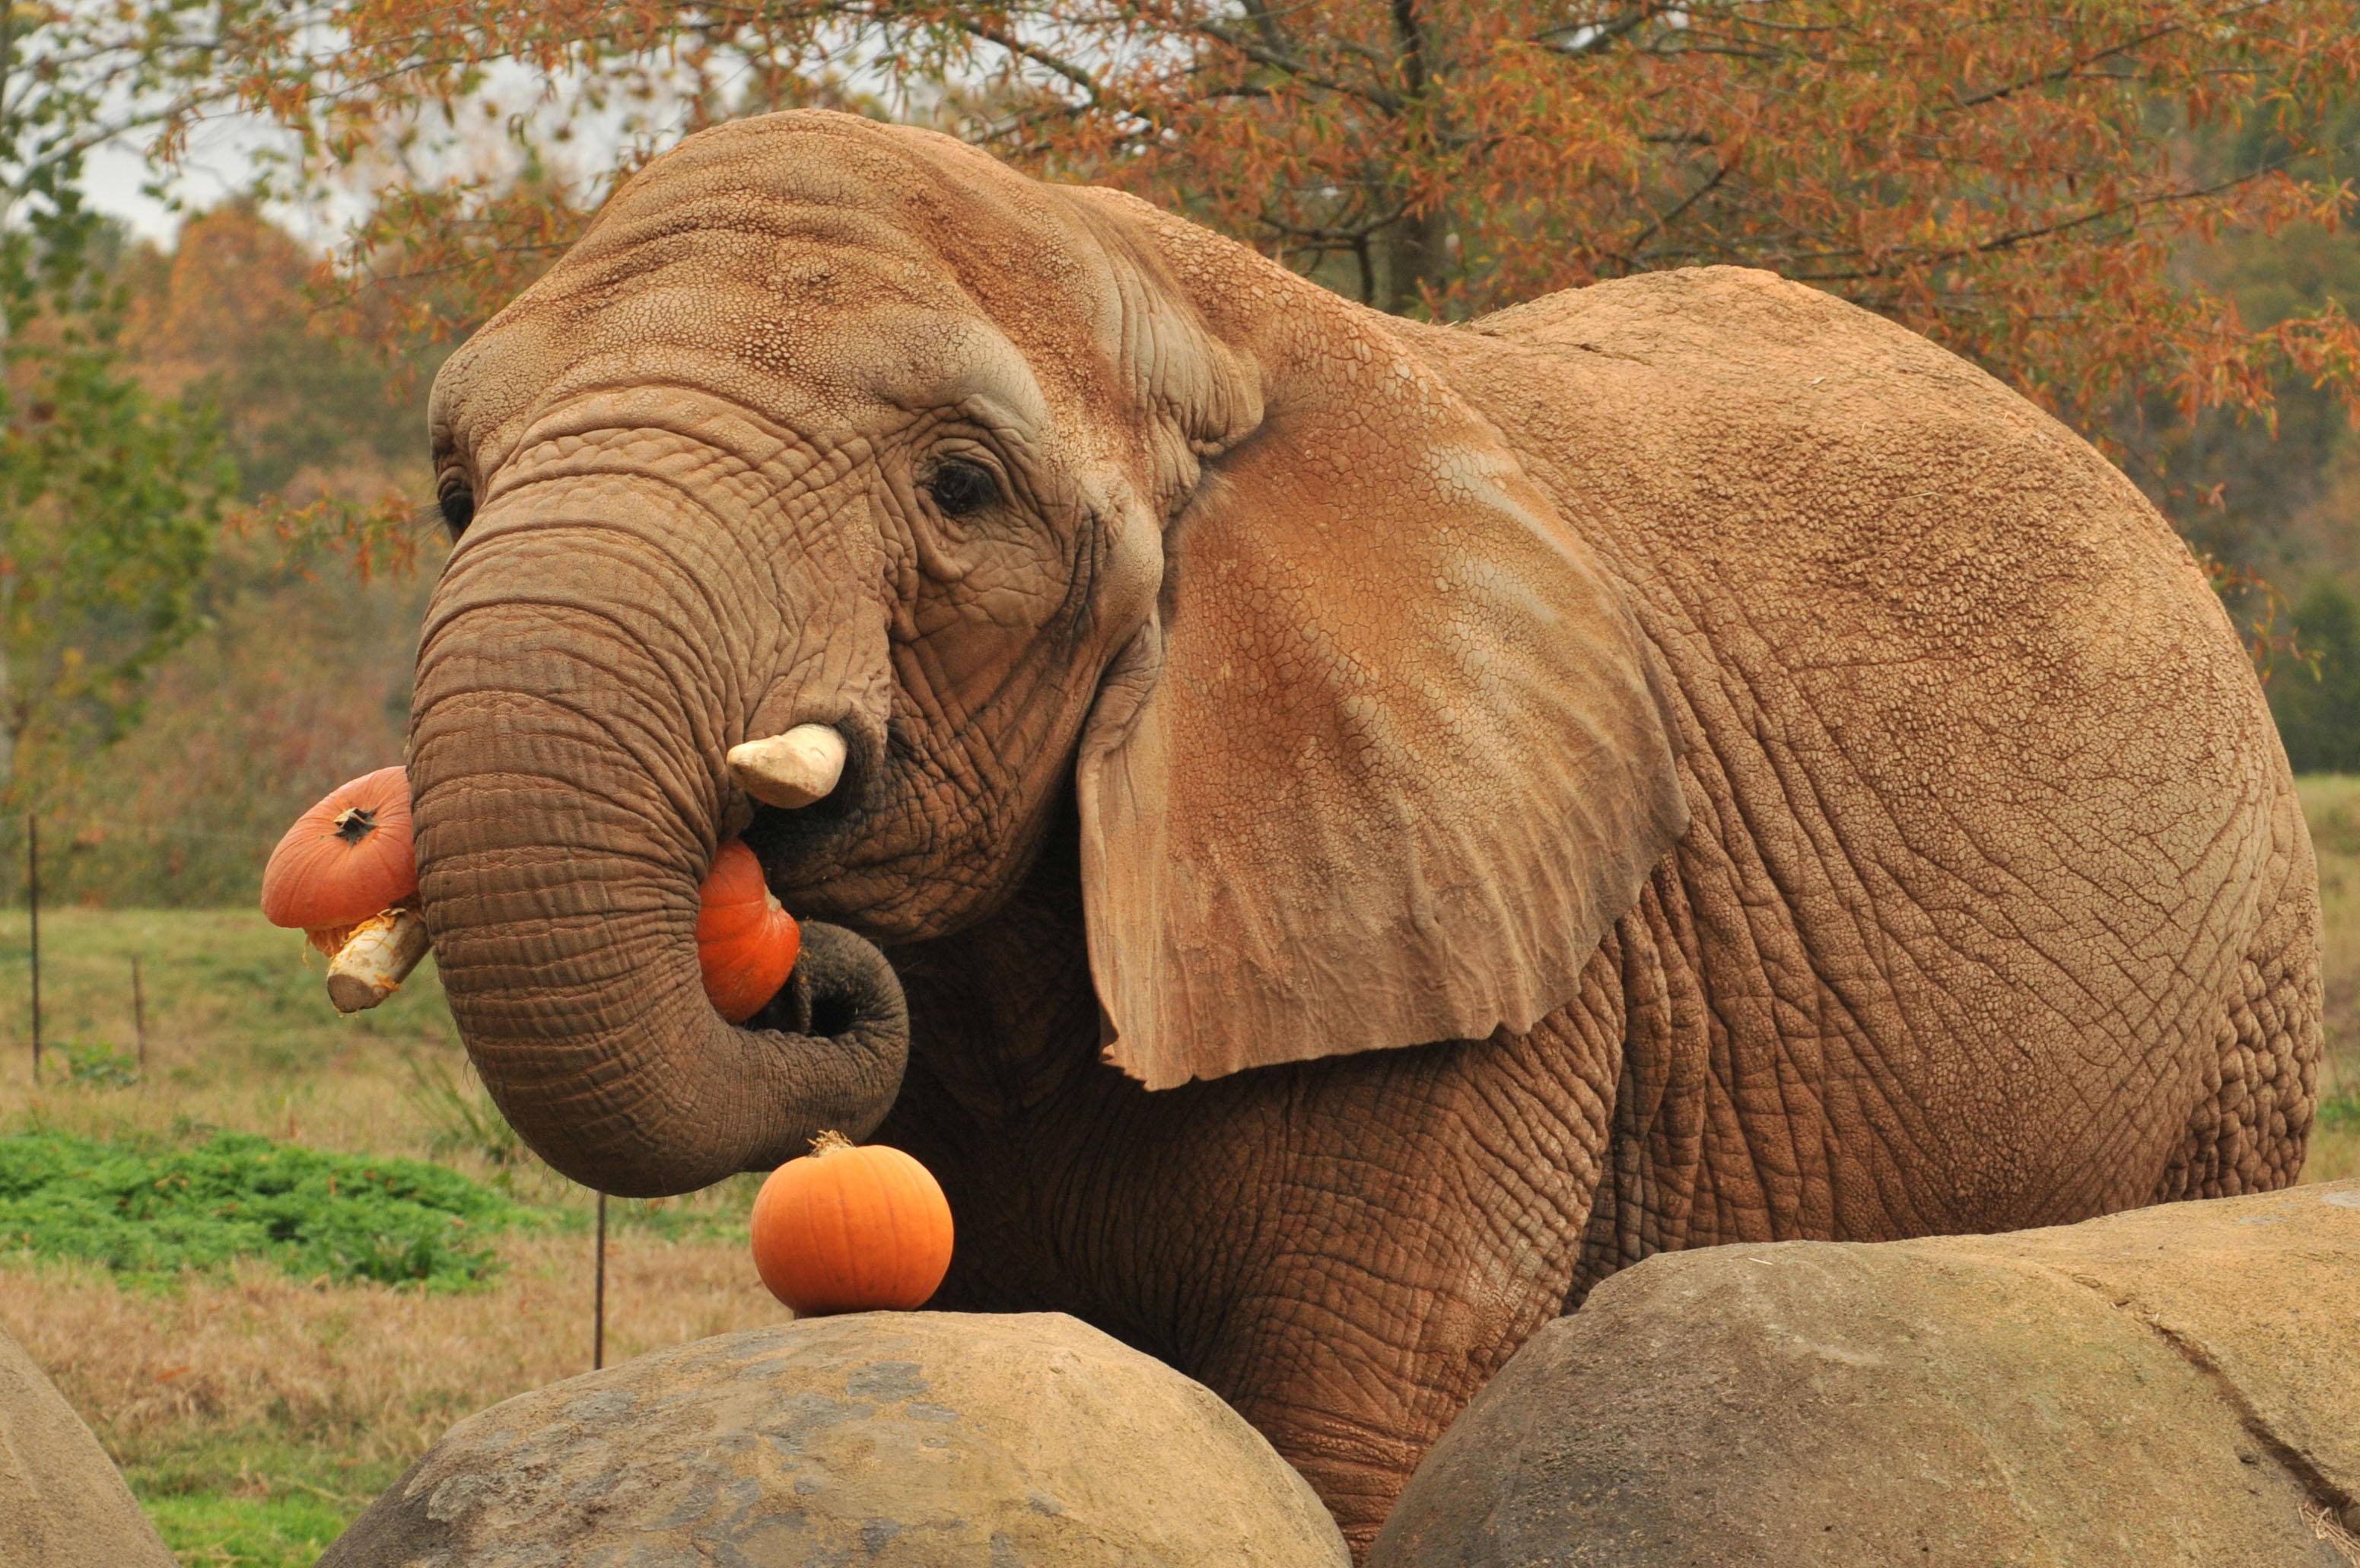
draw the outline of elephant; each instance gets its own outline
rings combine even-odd
[[[1887,1239],[2055,1225],[2166,1200],[2276,1188],[2300,1171],[2322,1053],[2316,866],[2253,668],[2198,562],[2139,492],[2082,439],[1983,372],[1886,320],[1764,271],[1714,266],[1606,280],[1454,325],[1385,317],[1132,195],[1038,181],[934,132],[802,110],[701,130],[625,183],[571,250],[448,359],[430,403],[437,492],[454,542],[421,626],[409,747],[423,911],[454,1018],[486,1085],[524,1138],[562,1172],[614,1194],[672,1194],[795,1157],[823,1129],[907,1149],[943,1181],[958,1237],[939,1309],[1068,1312],[1213,1387],[1303,1473],[1362,1554],[1422,1454],[1509,1355],[1612,1272],[1666,1249],[1787,1239]],[[700,877],[736,836],[806,933],[794,981],[742,1026],[705,1002],[694,936]]]

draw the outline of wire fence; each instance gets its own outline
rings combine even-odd
[[[126,822],[71,812],[27,814],[0,821],[0,908],[26,908],[29,893],[28,868],[38,835],[44,901],[52,907],[196,908],[243,905],[258,897],[261,875],[271,850],[300,809],[257,803],[252,822],[218,824]]]
[[[44,954],[41,934],[42,908],[56,886],[58,828],[29,813],[13,833],[0,837],[0,851],[22,868],[16,905],[26,916],[26,941],[21,953],[27,983],[24,1033],[33,1084],[64,1074],[80,1081],[146,1079],[149,1067],[148,963],[138,951],[110,954],[83,952],[71,954],[79,1010],[86,1022],[91,991],[104,988],[104,978],[92,971],[117,964],[123,967],[131,1029],[130,1052],[118,1053],[110,1042],[71,1038],[60,1052],[46,1013],[44,973],[58,962],[56,954]],[[101,842],[152,847],[187,842],[207,842],[230,846],[255,861],[257,881],[268,843],[257,853],[254,833],[135,826],[108,829]],[[609,1205],[604,1192],[596,1194],[594,1236],[591,1360],[594,1371],[605,1366]],[[18,955],[7,951],[16,944],[0,938],[0,964]],[[97,845],[87,841],[77,847],[86,850]]]

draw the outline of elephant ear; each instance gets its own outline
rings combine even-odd
[[[1187,316],[1208,342],[1164,354],[1165,375],[1185,381],[1205,357],[1261,385],[1209,393],[1226,419],[1261,404],[1254,429],[1190,432],[1208,455],[1192,495],[1165,533],[1164,589],[1154,620],[1115,667],[1090,717],[1077,767],[1087,940],[1112,1062],[1153,1089],[1289,1061],[1525,1029],[1576,995],[1583,965],[1687,822],[1655,662],[1620,593],[1491,429],[1415,357],[1384,318],[1351,306],[1240,247],[1126,201],[1159,312]],[[1203,391],[1181,384],[1157,399],[1184,418]]]

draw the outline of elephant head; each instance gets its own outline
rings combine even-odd
[[[457,541],[422,634],[410,750],[423,903],[453,1011],[486,1082],[522,1134],[563,1171],[618,1193],[677,1192],[792,1156],[821,1125],[861,1136],[891,1105],[905,1042],[897,991],[877,950],[986,919],[1036,857],[1070,789],[1079,807],[1088,950],[1109,1061],[1153,1089],[1266,1063],[1523,1029],[1575,993],[1579,971],[1686,821],[1652,656],[1619,592],[1501,444],[1387,324],[1246,250],[1112,191],[1039,185],[943,136],[802,112],[730,124],[689,139],[620,191],[579,245],[448,362],[432,409],[439,485]],[[720,842],[741,832],[790,909],[820,920],[795,993],[738,1029],[704,1002],[694,944],[697,884]],[[825,794],[779,790],[727,761],[734,749],[788,734],[842,742],[843,770]]]

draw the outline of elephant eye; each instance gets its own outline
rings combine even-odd
[[[473,518],[475,502],[471,490],[462,483],[444,486],[438,495],[438,504],[449,533],[454,540],[463,533]]]
[[[923,485],[945,515],[956,517],[964,516],[977,511],[999,499],[1000,490],[996,476],[981,464],[967,460],[951,459],[937,465]]]

